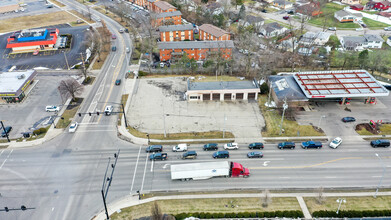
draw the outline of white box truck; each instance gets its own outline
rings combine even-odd
[[[219,162],[192,163],[171,165],[171,180],[182,180],[182,181],[194,179],[195,180],[209,179],[209,178],[222,176],[223,177],[240,177],[238,176],[248,177],[250,174],[248,169],[243,167],[240,163],[225,161]]]
[[[180,152],[187,151],[187,144],[179,144],[173,147],[173,152]]]

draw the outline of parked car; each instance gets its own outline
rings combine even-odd
[[[247,155],[248,158],[263,158],[263,153],[258,151],[254,151],[256,152],[249,152]]]
[[[391,85],[383,85],[387,90],[391,90]]]
[[[152,146],[148,146],[146,149],[146,151],[147,153],[152,152],[162,152],[163,148],[163,146],[161,145],[150,145]]]
[[[360,24],[363,28],[367,28],[367,25],[363,23],[360,23]]]
[[[283,149],[287,148],[291,149],[295,149],[295,143],[293,142],[281,142],[283,143],[279,143],[278,146],[279,149]]]
[[[3,128],[2,131],[1,137],[2,135],[2,137],[6,137],[6,135],[10,133],[12,129],[12,126],[6,126],[3,131]]]
[[[288,16],[283,16],[284,21],[285,20],[289,20],[290,17]]]
[[[263,149],[264,147],[263,143],[257,142],[255,143],[253,143],[249,144],[249,149]]]
[[[266,9],[262,9],[261,12],[266,13],[267,13],[267,10]]]
[[[183,153],[182,158],[183,159],[195,159],[197,158],[197,154],[196,151],[190,151]]]
[[[346,122],[344,123],[349,122],[354,122],[357,120],[353,117],[344,117],[343,119],[342,117],[342,122]]]
[[[293,12],[295,11],[291,10],[287,12],[288,14],[293,15],[295,13]]]
[[[206,151],[213,150],[217,150],[218,148],[217,146],[219,145],[216,143],[208,143],[210,144],[206,144],[203,146],[203,150]]]
[[[117,79],[115,82],[115,85],[120,85],[121,83],[121,79]]]
[[[228,143],[224,145],[224,149],[227,150],[237,150],[239,148],[237,143]]]
[[[113,106],[109,105],[110,106],[106,106],[104,111],[105,115],[107,115],[108,116],[109,114],[110,116],[113,110]]]
[[[175,146],[174,146],[172,150],[174,151],[172,152],[176,152],[187,151],[187,144],[179,144]]]
[[[32,55],[35,56],[39,54],[39,50],[35,50]]]
[[[329,146],[332,148],[336,149],[342,142],[342,138],[338,137],[335,138],[335,139],[330,142]]]
[[[385,27],[384,30],[387,31],[391,31],[391,27]]]
[[[318,148],[318,149],[322,148],[322,143],[320,142],[310,141],[306,141],[308,142],[302,142],[302,145],[301,143],[302,148],[306,149],[311,148]]]
[[[384,140],[380,139],[376,140],[371,141],[371,143],[370,143],[372,147],[376,148],[377,147],[389,147],[390,145],[390,141],[385,139]]]
[[[212,156],[214,159],[219,158],[229,158],[229,152],[227,151],[218,151],[214,153],[213,154]]]
[[[71,124],[69,128],[69,132],[72,133],[74,133],[76,130],[78,126],[78,124],[79,123],[75,122]]]
[[[361,31],[365,30],[361,27],[359,28],[354,29],[357,31]]]
[[[329,27],[328,30],[332,31],[336,31],[337,30],[336,27]]]
[[[151,154],[149,157],[150,160],[166,160],[167,158],[167,153],[154,153],[156,154]]]
[[[46,108],[46,112],[56,112],[60,111],[60,107],[56,106],[46,106],[45,110]]]

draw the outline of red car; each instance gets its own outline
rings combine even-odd
[[[116,39],[116,35],[114,34],[112,34],[112,38],[113,40]]]
[[[283,19],[285,20],[289,20],[290,17],[288,16],[284,16]]]

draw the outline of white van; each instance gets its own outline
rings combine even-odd
[[[187,151],[187,144],[178,144],[178,145],[173,147],[173,152],[176,152]]]

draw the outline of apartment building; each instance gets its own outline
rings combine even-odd
[[[230,34],[226,31],[213,25],[209,24],[204,24],[199,27],[199,35],[200,40],[215,41],[219,41],[230,40]]]
[[[161,42],[178,41],[190,40],[194,40],[193,29],[193,25],[191,24],[183,24],[181,25],[174,25],[160,26],[159,28],[160,34],[160,38]]]

